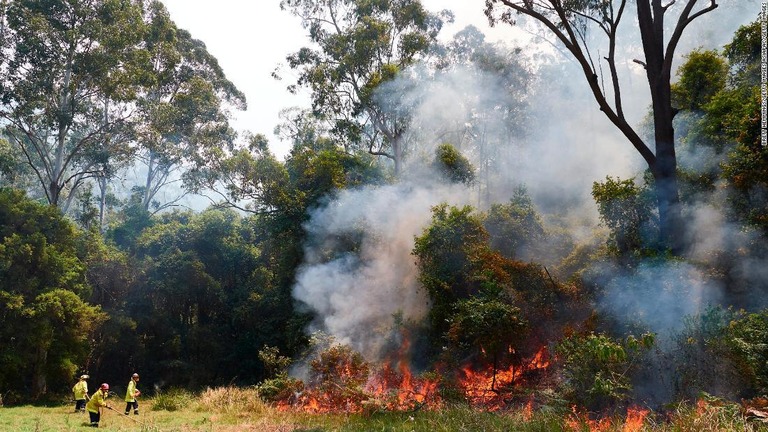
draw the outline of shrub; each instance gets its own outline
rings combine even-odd
[[[727,333],[729,322],[737,318],[736,312],[718,307],[707,308],[703,313],[683,318],[684,327],[682,331],[674,337],[676,350],[669,363],[674,365],[675,379],[675,395],[682,400],[693,400],[702,392],[723,394],[741,386],[739,374],[728,361]],[[736,396],[731,393],[727,396]]]
[[[640,339],[630,336],[623,340],[618,340],[603,334],[590,334],[588,335],[574,335],[563,340],[556,346],[555,350],[560,361],[560,374],[562,379],[559,385],[561,391],[566,400],[572,404],[582,406],[592,411],[600,411],[616,408],[625,400],[632,388],[629,376],[641,354],[653,344],[654,337],[649,334],[643,335]]]
[[[158,392],[154,398],[152,408],[154,410],[176,411],[189,406],[195,401],[195,396],[190,392],[186,390],[173,388],[165,392]]]
[[[276,377],[265,380],[257,386],[258,395],[264,400],[270,402],[290,402],[295,395],[301,393],[304,389],[304,384],[301,380],[293,378],[284,373],[280,373]]]
[[[727,344],[730,348],[732,359],[736,367],[745,378],[754,395],[768,394],[768,308],[761,312],[748,314],[741,319],[732,321],[729,327]]]

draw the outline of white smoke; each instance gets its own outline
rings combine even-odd
[[[663,336],[670,336],[682,329],[682,317],[698,314],[707,307],[719,304],[722,299],[722,286],[699,268],[686,262],[661,260],[657,262],[646,262],[631,270],[620,269],[611,264],[607,263],[593,269],[593,276],[603,292],[599,295],[598,310],[607,316],[616,319],[625,332],[638,331],[650,331]]]
[[[341,343],[348,344],[371,359],[378,355],[396,314],[407,320],[420,320],[428,310],[429,301],[425,293],[419,288],[413,250],[415,236],[419,235],[431,219],[431,207],[444,201],[462,205],[468,195],[465,187],[455,186],[398,184],[344,191],[329,205],[313,213],[310,221],[305,227],[313,241],[305,249],[305,262],[298,271],[294,296],[313,310],[317,317],[310,331],[324,331]],[[337,239],[353,232],[359,235],[355,252],[333,253]]]

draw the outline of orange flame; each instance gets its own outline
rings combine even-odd
[[[650,410],[645,409],[638,407],[629,407],[627,410],[627,415],[624,426],[623,432],[639,432],[642,428],[645,418],[649,414]]]
[[[696,409],[697,415],[701,416],[702,415],[706,412],[708,407],[708,403],[703,399],[698,399],[696,403]]]
[[[355,382],[344,378],[354,378],[356,373],[349,364],[340,365],[332,372],[338,375],[335,386],[326,384],[306,389],[276,404],[277,408],[281,410],[294,409],[314,413],[341,412],[362,412],[364,408],[373,406],[392,411],[403,411],[417,408],[434,409],[442,407],[442,401],[438,393],[439,380],[413,375],[406,355],[411,345],[406,338],[396,354],[367,377],[369,381],[361,387],[346,388],[344,382]],[[493,411],[503,408],[509,402],[504,399],[504,390],[522,383],[528,373],[549,367],[549,359],[546,347],[542,347],[531,359],[518,365],[514,365],[505,370],[492,370],[476,371],[468,366],[463,368],[459,383],[461,389],[471,404]],[[523,418],[530,419],[533,413],[533,400],[531,399],[523,409]],[[513,348],[509,346],[509,352],[514,352]]]
[[[366,386],[366,391],[376,398],[383,401],[386,408],[390,410],[408,410],[417,405],[425,405],[429,408],[437,408],[440,404],[437,393],[438,381],[413,376],[411,371],[406,362],[399,362],[396,369],[387,363],[380,371],[371,378]]]
[[[546,347],[542,347],[531,360],[521,365],[513,365],[505,370],[489,370],[475,371],[469,366],[462,367],[464,378],[459,380],[465,396],[474,405],[480,405],[493,412],[503,407],[504,402],[500,396],[500,390],[520,383],[525,374],[532,371],[547,368],[549,364]],[[515,351],[510,347],[510,352]]]
[[[564,425],[569,429],[575,432],[580,432],[585,425],[590,432],[604,432],[611,429],[611,419],[609,418],[590,419],[588,415],[579,412],[576,406],[572,406],[572,414],[567,417],[564,421]]]
[[[526,404],[523,408],[522,415],[524,420],[526,421],[530,421],[533,415],[533,399],[531,398]]]

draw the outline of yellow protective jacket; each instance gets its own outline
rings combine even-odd
[[[73,386],[72,390],[74,394],[74,400],[82,400],[86,399],[86,394],[88,393],[87,382],[84,380],[80,380]]]
[[[88,402],[87,401],[86,407],[87,411],[94,413],[99,413],[99,408],[107,406],[105,399],[106,397],[103,392],[99,389],[93,394]]]
[[[125,397],[125,402],[135,402],[135,400],[136,384],[135,380],[131,379],[128,385]]]

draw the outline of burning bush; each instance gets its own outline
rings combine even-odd
[[[265,381],[260,387],[260,394],[266,399],[277,402],[279,408],[292,408],[312,412],[402,411],[416,409],[426,405],[437,407],[440,402],[437,389],[439,379],[435,375],[414,376],[405,358],[398,358],[380,365],[374,371],[358,352],[345,345],[336,344],[320,352],[318,356],[310,362],[310,377],[306,385],[300,381],[284,376]]]
[[[474,297],[469,299],[457,302],[456,311],[451,320],[448,335],[449,340],[462,351],[468,351],[473,354],[480,354],[484,357],[489,357],[494,366],[498,365],[504,354],[513,355],[515,350],[508,350],[507,346],[518,346],[525,334],[526,322],[520,315],[520,309],[499,300]]]
[[[366,399],[363,388],[367,381],[370,373],[370,366],[363,358],[361,354],[346,345],[335,345],[320,353],[319,357],[310,363],[312,374],[310,381],[310,386],[317,395],[321,404],[331,408],[346,407],[350,408],[360,406],[361,402]]]

